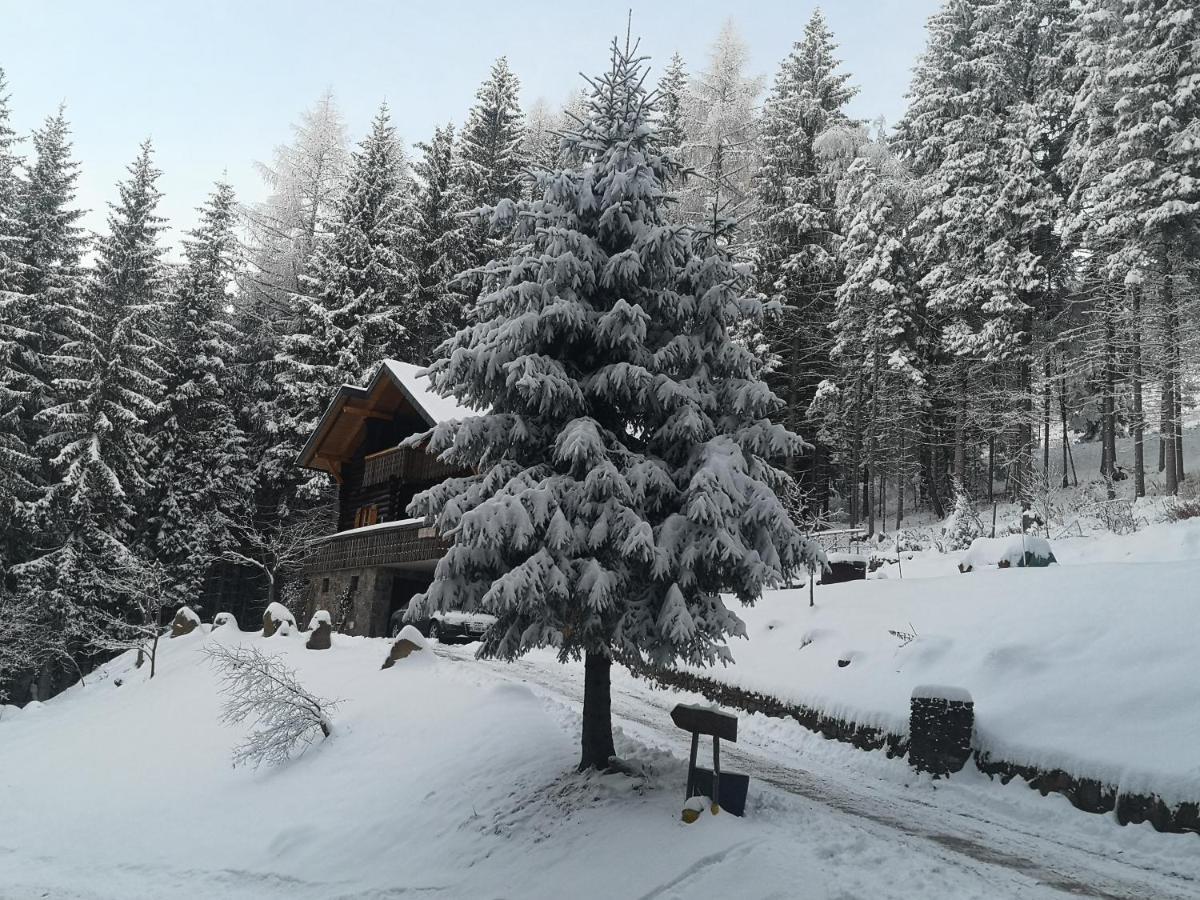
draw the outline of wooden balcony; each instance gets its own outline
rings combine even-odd
[[[414,484],[429,484],[439,482],[458,473],[454,469],[442,463],[434,456],[422,450],[410,448],[396,447],[369,455],[365,459],[362,486],[367,487],[386,483],[391,479]]]
[[[450,546],[449,542],[439,536],[435,530],[421,522],[390,523],[342,532],[321,540],[304,563],[304,573],[308,575],[339,570],[379,567],[418,568],[421,563],[429,564],[440,558]]]

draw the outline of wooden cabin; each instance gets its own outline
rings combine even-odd
[[[405,509],[417,492],[459,473],[420,448],[400,448],[401,441],[438,423],[472,415],[453,400],[434,395],[426,378],[416,375],[422,367],[386,359],[365,387],[344,385],[336,393],[298,459],[300,467],[330,473],[337,485],[337,532],[318,542],[303,568],[307,581],[307,616],[326,608],[345,632],[367,636],[386,636],[393,613],[406,607],[412,596],[428,587],[437,561],[449,546],[424,520],[410,518]]]

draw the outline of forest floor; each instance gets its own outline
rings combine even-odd
[[[690,696],[658,690],[618,670],[613,681],[618,751],[640,775],[576,774],[582,670],[539,653],[512,665],[474,660],[472,646],[435,646],[380,672],[389,642],[335,635],[331,651],[306,651],[303,634],[269,638],[225,628],[166,641],[154,680],[124,655],[51,702],[0,711],[0,898],[230,897],[679,898],[701,895],[747,898],[965,898],[1085,896],[1116,898],[1200,898],[1200,858],[1196,835],[1167,835],[1075,810],[1063,798],[989,780],[971,769],[945,783],[914,775],[904,761],[827,741],[787,721],[744,714],[736,746],[725,746],[725,766],[753,777],[746,817],[706,814],[694,826],[680,823],[688,735],[670,725],[668,710]],[[220,726],[216,674],[200,649],[213,642],[251,644],[282,656],[312,692],[339,700],[332,737],[278,769],[231,769],[230,752],[245,730]],[[1044,571],[920,578],[931,592]],[[819,610],[837,609],[836,585],[817,589]],[[899,581],[867,582],[872,590],[894,591]],[[736,651],[747,660],[759,637],[752,637]],[[1092,568],[1065,564],[1061,572],[1084,574]]]

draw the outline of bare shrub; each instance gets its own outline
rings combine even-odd
[[[297,745],[307,746],[331,734],[330,714],[338,703],[312,695],[298,682],[295,672],[286,666],[278,656],[268,656],[254,647],[213,644],[204,649],[208,657],[218,668],[222,692],[225,696],[221,718],[222,724],[233,725],[250,719],[255,724],[248,738],[233,751],[233,766],[248,764],[256,768],[264,764],[277,765],[287,761]]]

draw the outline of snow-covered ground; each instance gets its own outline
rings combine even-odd
[[[620,752],[648,772],[641,778],[574,774],[581,672],[533,659],[513,666],[474,661],[469,648],[442,648],[436,657],[416,654],[381,672],[389,642],[336,636],[330,651],[306,651],[300,633],[268,639],[223,628],[167,641],[153,681],[125,655],[58,698],[0,718],[0,897],[108,898],[239,897],[693,897],[1050,897],[1065,889],[1111,896],[1184,897],[1200,886],[1193,836],[1161,835],[1077,813],[1055,799],[973,778],[940,787],[911,777],[903,763],[829,743],[786,723],[745,716],[741,744],[727,748],[727,764],[755,776],[747,817],[707,816],[691,827],[680,823],[685,735],[670,727],[665,710],[678,699],[621,675],[615,687]],[[248,642],[284,657],[311,691],[341,700],[332,737],[278,770],[231,769],[228,756],[242,732],[220,726],[216,675],[199,649],[208,641]],[[983,815],[955,820],[960,807],[973,807]]]

